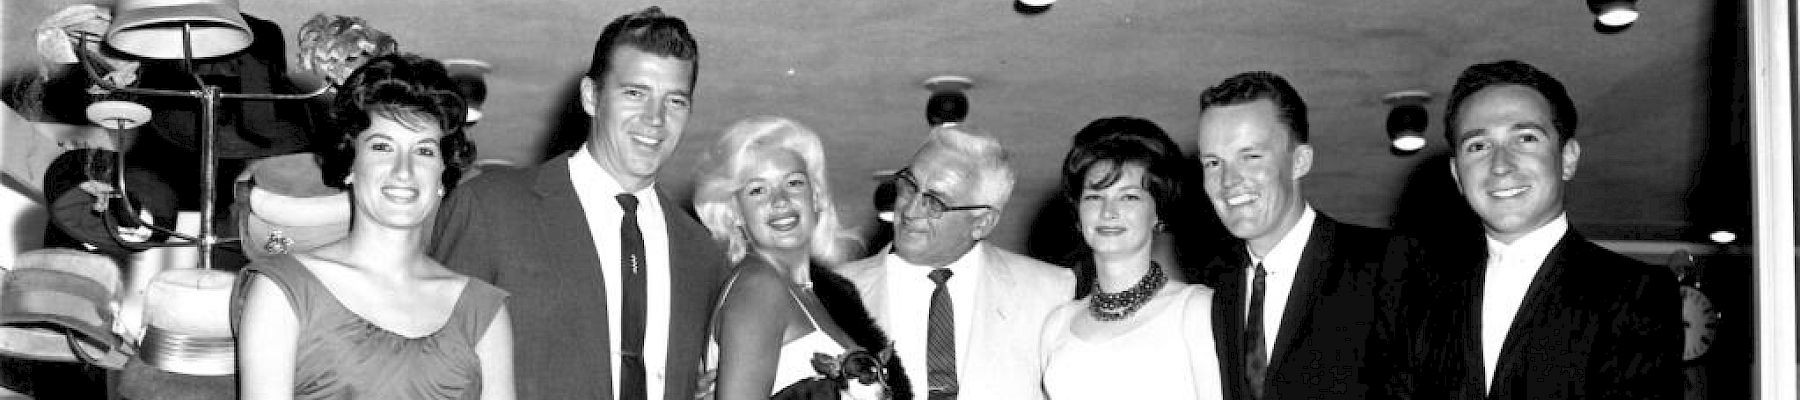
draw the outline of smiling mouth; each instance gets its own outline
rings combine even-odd
[[[415,188],[391,186],[384,186],[381,190],[382,195],[393,200],[401,202],[410,202],[417,199],[420,193],[419,189]]]
[[[1260,195],[1256,194],[1241,194],[1226,198],[1226,204],[1229,206],[1241,206],[1255,201],[1260,199]]]
[[[768,226],[778,231],[786,231],[791,230],[797,227],[799,222],[798,216],[789,214],[790,215],[781,216],[769,219],[767,223]]]
[[[664,141],[661,139],[653,138],[648,136],[637,134],[628,134],[628,137],[634,142],[640,145],[654,148],[659,146]]]
[[[1105,236],[1123,235],[1127,230],[1127,229],[1123,227],[1109,226],[1103,226],[1094,228],[1095,233]]]
[[[1533,186],[1528,185],[1517,187],[1488,191],[1488,195],[1492,197],[1504,199],[1516,197],[1530,190]]]

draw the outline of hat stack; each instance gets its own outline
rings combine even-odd
[[[165,371],[187,375],[212,376],[233,374],[235,365],[235,346],[230,319],[231,295],[236,282],[236,274],[214,270],[186,268],[167,270],[157,275],[146,289],[146,329],[138,356],[147,363]]]
[[[16,258],[17,265],[10,270],[0,269],[0,354],[31,359],[70,362],[79,361],[72,349],[92,356],[104,353],[120,343],[118,337],[110,331],[113,315],[111,301],[122,285],[121,273],[117,264],[109,257],[70,249],[40,249],[19,254]]]

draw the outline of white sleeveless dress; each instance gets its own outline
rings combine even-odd
[[[1149,320],[1115,337],[1092,340],[1075,336],[1070,329],[1071,321],[1087,311],[1087,301],[1083,299],[1064,304],[1051,313],[1042,336],[1045,361],[1043,384],[1048,397],[1053,400],[1082,399],[1116,400],[1121,399],[1217,399],[1223,395],[1217,386],[1202,394],[1196,388],[1196,381],[1202,373],[1216,374],[1216,370],[1200,371],[1184,345],[1197,345],[1194,335],[1212,335],[1210,331],[1190,332],[1184,326],[1184,311],[1188,298],[1205,289],[1199,285],[1183,286],[1171,299],[1173,303],[1157,309]],[[1201,361],[1216,363],[1216,359]],[[1203,345],[1212,346],[1208,339]]]
[[[836,358],[840,358],[849,351],[823,331],[812,314],[789,286],[788,291],[789,296],[801,310],[812,327],[812,331],[793,340],[783,343],[779,351],[774,382],[770,394],[772,395],[793,384],[807,378],[820,375],[814,368],[811,361],[815,354],[822,354]],[[716,370],[720,350],[716,336],[716,325],[709,336],[706,367],[709,371]],[[736,279],[734,275],[720,293],[728,293]],[[715,314],[719,311],[715,307]]]

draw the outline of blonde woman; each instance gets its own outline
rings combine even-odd
[[[857,243],[840,227],[829,189],[823,147],[817,134],[790,119],[764,116],[748,118],[729,126],[702,160],[694,198],[696,212],[717,241],[724,243],[729,258],[736,266],[725,287],[713,319],[712,344],[716,346],[708,362],[716,367],[716,384],[712,390],[717,399],[824,398],[878,396],[882,383],[893,384],[883,365],[898,363],[886,355],[887,341],[863,308],[852,284],[825,268],[858,255]]]

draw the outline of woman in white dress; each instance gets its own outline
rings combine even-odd
[[[817,135],[794,121],[776,117],[751,117],[729,126],[702,160],[695,193],[695,210],[714,238],[724,244],[735,267],[715,312],[708,363],[716,367],[713,394],[717,399],[820,398],[879,396],[886,362],[879,358],[862,358],[846,366],[845,359],[881,353],[889,345],[863,307],[852,283],[825,268],[853,257],[859,246],[840,226],[827,184],[823,147]]]
[[[1090,257],[1076,268],[1091,269],[1094,285],[1086,296],[1059,307],[1047,319],[1042,336],[1045,395],[1054,400],[1144,398],[1167,399],[1221,399],[1223,394],[1211,326],[1212,289],[1171,279],[1152,258],[1152,243],[1170,209],[1181,206],[1178,195],[1181,161],[1177,145],[1153,122],[1133,117],[1110,117],[1094,121],[1078,132],[1063,167],[1063,193],[1078,214],[1078,228]]]

